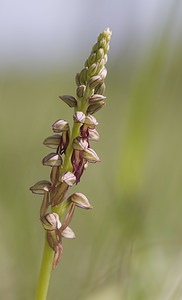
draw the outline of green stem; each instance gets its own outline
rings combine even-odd
[[[51,274],[52,266],[53,261],[54,253],[53,249],[49,246],[47,239],[48,238],[45,238],[45,242],[44,249],[41,266],[38,284],[37,287],[36,296],[35,300],[46,300],[49,284]]]
[[[65,157],[64,161],[64,165],[63,168],[64,172],[68,171],[72,171],[71,157],[73,149],[72,151],[72,145],[74,138],[75,138],[79,135],[80,123],[74,123],[72,131],[72,133],[69,144],[67,148]]]
[[[75,123],[73,124],[72,133],[70,139],[69,144],[66,151],[64,162],[64,164],[63,168],[64,172],[70,171],[70,172],[72,171],[71,156],[73,151],[72,146],[73,141],[80,133],[80,129],[81,123]],[[90,90],[87,86],[84,98],[82,100],[83,104],[78,108],[74,111],[83,111],[81,112],[86,113],[88,106],[87,99],[89,94],[88,91],[90,92]]]

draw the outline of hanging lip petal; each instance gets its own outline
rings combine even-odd
[[[77,207],[85,209],[92,209],[92,207],[89,202],[87,198],[84,194],[80,193],[77,192],[77,193],[72,194],[69,198]]]
[[[89,133],[88,138],[90,140],[95,141],[99,140],[99,134],[96,129],[89,129],[88,132]]]
[[[54,269],[56,268],[61,258],[63,250],[62,242],[60,242],[56,245],[56,249],[54,249],[55,251],[53,262],[52,267]]]
[[[55,166],[60,166],[62,163],[62,159],[60,155],[55,153],[51,153],[49,154],[43,158],[42,163],[43,165],[48,166],[54,167]]]
[[[72,239],[76,237],[75,234],[72,229],[68,226],[61,232],[61,234],[63,237]]]
[[[44,195],[45,193],[50,191],[51,187],[51,183],[49,181],[45,180],[40,180],[42,181],[39,181],[36,183],[31,187],[30,188],[31,192],[35,194]]]

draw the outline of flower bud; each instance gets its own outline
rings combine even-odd
[[[80,80],[80,73],[77,73],[75,77],[75,81],[77,86],[80,86],[82,84]]]
[[[72,146],[74,150],[78,150],[81,151],[87,148],[88,146],[88,142],[84,139],[80,138],[82,137],[78,137],[74,139],[73,142]]]
[[[59,96],[59,98],[65,102],[65,103],[71,107],[76,107],[77,105],[77,101],[73,96],[67,95],[62,95],[64,96]]]
[[[108,44],[109,42],[112,34],[112,30],[111,32],[109,28],[106,28],[102,34],[105,38],[107,42]]]
[[[47,213],[42,219],[42,224],[45,230],[51,231],[53,230],[60,229],[61,227],[61,223],[59,219],[59,217],[57,213]]]
[[[46,138],[43,142],[44,145],[50,148],[57,149],[57,148],[60,144],[61,139],[61,135],[57,134],[50,136]]]
[[[85,119],[85,115],[82,111],[78,111],[74,113],[73,118],[75,123],[84,123]]]
[[[99,102],[89,105],[88,110],[87,108],[87,113],[92,114],[93,114],[102,108],[105,104],[105,102],[103,101],[99,101]]]
[[[88,72],[89,77],[91,77],[97,74],[97,70],[98,64],[96,63],[94,63],[89,67]]]
[[[108,57],[106,53],[103,58],[104,60],[104,65],[107,63]]]
[[[86,88],[86,86],[84,85],[79,85],[77,88],[77,96],[78,98],[82,98],[84,95]]]
[[[52,130],[57,133],[60,133],[64,131],[68,131],[69,130],[69,126],[68,122],[67,122],[64,120],[60,119],[56,121],[52,126]]]
[[[105,54],[109,51],[110,47],[109,45],[110,44],[106,45],[105,49],[103,50],[105,50]]]
[[[52,167],[56,166],[60,166],[62,163],[62,159],[60,155],[59,154],[51,153],[49,154],[43,158],[42,163],[43,165]]]
[[[93,88],[94,89],[99,83],[103,82],[103,80],[102,76],[98,75],[94,75],[96,76],[92,76],[89,81],[90,82],[88,82],[91,89]]]
[[[89,62],[88,58],[85,62],[84,67],[87,68],[89,67]]]
[[[79,75],[80,80],[81,84],[85,84],[87,80],[87,75],[88,67],[84,67],[86,68],[82,69]]]
[[[106,49],[107,43],[106,39],[103,37],[100,41],[100,47],[104,48],[102,49],[105,50]],[[105,51],[104,50],[104,52],[105,52]]]
[[[100,73],[105,67],[104,68],[105,64],[105,60],[106,59],[102,58],[99,63],[98,66],[97,70],[98,72],[99,75]]]
[[[85,124],[89,127],[88,128],[94,129],[98,124],[98,123],[95,117],[89,114],[88,114],[85,119],[84,124]]]
[[[84,150],[82,156],[83,154],[83,158],[87,160],[88,162],[93,163],[100,162],[100,160],[97,154],[93,149],[89,148],[88,148]]]
[[[74,186],[72,185],[76,182],[76,178],[75,175],[71,172],[67,171],[69,172],[67,172],[61,177],[61,181],[64,182],[69,186]]]
[[[109,29],[108,27],[107,29],[98,36],[98,43],[97,43],[99,46],[99,48],[103,48],[105,55],[108,51],[109,42],[112,34],[112,33]]]
[[[85,209],[91,209],[92,207],[89,202],[87,198],[84,194],[80,193],[77,192],[77,193],[72,194],[69,198],[77,207]]]
[[[96,56],[97,61],[98,61],[104,57],[104,49],[103,48],[99,48],[97,51]]]
[[[46,193],[44,192],[49,192],[51,188],[51,184],[50,182],[46,180],[41,180],[43,181],[40,181],[36,183],[31,187],[30,188],[31,192],[35,194],[43,195]]]
[[[105,84],[103,81],[102,83],[97,86],[96,85],[95,92],[97,94],[103,95],[105,91]]]
[[[105,96],[98,94],[93,94],[93,95],[89,97],[89,103],[91,104],[98,103],[96,102],[104,100],[107,98]]]
[[[99,47],[98,42],[97,44],[96,42],[92,48],[92,52],[97,52]]]
[[[107,69],[104,67],[99,74],[101,77],[103,81],[106,77],[107,75]]]
[[[96,62],[96,53],[94,52],[92,53],[91,53],[87,61],[86,60],[87,63],[88,68],[90,66],[94,63]]]

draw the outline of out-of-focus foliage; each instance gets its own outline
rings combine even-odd
[[[75,189],[86,194],[94,208],[90,213],[77,210],[72,222],[72,227],[76,234],[76,240],[63,240],[64,250],[62,260],[58,268],[53,271],[48,299],[105,300],[109,299],[118,300],[153,300],[176,300],[182,298],[182,249],[182,197],[182,160],[181,156],[182,148],[181,136],[182,124],[182,104],[181,100],[182,90],[181,80],[182,76],[182,46],[181,41],[171,48],[171,35],[167,27],[160,41],[156,42],[139,62],[131,61],[128,56],[122,53],[113,64],[108,64],[109,71],[107,81],[107,106],[95,115],[99,122],[98,130],[101,136],[99,142],[92,144],[102,162],[96,165],[90,165],[86,171],[81,182]],[[3,300],[33,300],[39,269],[44,236],[39,219],[39,199],[29,192],[29,187],[41,178],[48,179],[49,170],[41,165],[41,159],[48,153],[42,142],[51,132],[51,126],[56,119],[63,118],[72,123],[72,111],[57,98],[62,94],[75,94],[73,79],[77,70],[72,69],[68,72],[39,75],[15,74],[17,73],[1,74],[0,83],[0,123],[1,148],[0,153],[0,197],[1,241],[0,245],[1,269],[0,295]]]

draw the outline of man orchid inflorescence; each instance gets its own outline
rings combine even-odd
[[[87,167],[89,163],[95,163],[100,161],[96,152],[90,147],[90,142],[99,140],[99,135],[96,129],[98,123],[96,119],[93,115],[104,106],[106,97],[104,96],[105,86],[104,80],[105,80],[107,73],[106,67],[107,57],[111,35],[110,29],[105,29],[98,37],[97,43],[93,47],[90,55],[86,61],[83,69],[76,76],[76,97],[65,95],[58,97],[70,107],[74,109],[72,131],[68,122],[62,119],[57,120],[52,126],[53,134],[45,139],[43,144],[54,150],[43,158],[42,164],[51,168],[50,177],[50,181],[42,180],[33,185],[30,189],[35,194],[43,195],[43,199],[40,210],[40,219],[46,232],[46,237],[50,247],[54,250],[53,269],[57,266],[62,254],[62,238],[74,238],[75,235],[69,225],[74,213],[75,207],[86,209],[91,209],[92,207],[84,194],[77,192],[67,196],[69,188],[79,183],[84,171]],[[63,215],[65,216],[62,221]]]

